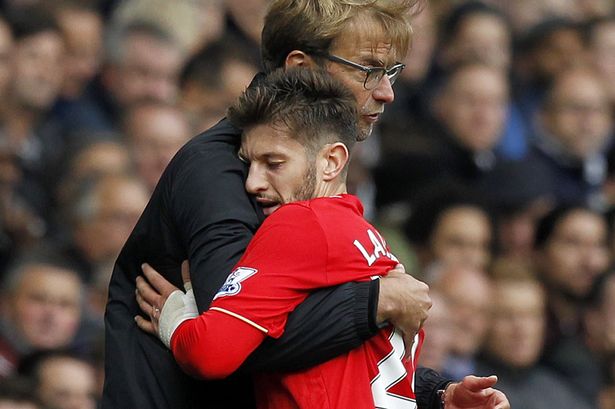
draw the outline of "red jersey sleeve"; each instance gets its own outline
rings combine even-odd
[[[211,308],[232,315],[249,323],[272,337],[276,338],[282,335],[288,314],[314,289],[328,286],[327,268],[328,246],[323,229],[309,206],[302,203],[294,203],[282,207],[268,217],[251,242],[242,258],[214,299]]]
[[[262,342],[265,338],[265,334],[252,326],[229,315],[218,312],[210,309],[194,319],[183,322],[175,331],[171,339],[171,349],[175,359],[184,371],[197,377],[212,379],[224,378],[235,372],[245,360]]]

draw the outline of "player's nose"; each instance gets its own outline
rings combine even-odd
[[[245,187],[247,192],[254,195],[264,191],[267,189],[267,182],[265,177],[263,173],[258,168],[258,166],[252,163],[249,170],[248,176],[245,183]]]

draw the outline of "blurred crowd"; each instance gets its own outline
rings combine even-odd
[[[421,363],[457,380],[470,373],[499,376],[499,388],[507,394],[513,408],[615,408],[615,199],[615,143],[613,139],[615,96],[615,3],[611,0],[428,0],[414,11],[412,48],[404,62],[407,66],[395,86],[396,101],[387,108],[373,136],[356,148],[349,174],[349,189],[363,200],[367,217],[379,227],[408,271],[430,284],[433,301]],[[103,381],[103,318],[108,283],[114,261],[169,160],[188,139],[216,123],[260,69],[259,36],[268,0],[4,0],[0,2],[0,409],[20,401],[22,408],[89,409],[96,407]]]

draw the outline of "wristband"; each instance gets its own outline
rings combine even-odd
[[[180,290],[177,290],[171,293],[163,305],[159,320],[158,334],[161,341],[169,348],[173,334],[180,324],[189,319],[195,318],[199,315],[192,287],[185,293]]]

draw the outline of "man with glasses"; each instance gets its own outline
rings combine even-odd
[[[199,311],[206,310],[267,213],[280,205],[276,200],[258,201],[243,190],[248,167],[238,157],[241,131],[223,120],[213,128],[194,138],[180,150],[163,174],[149,203],[117,260],[111,281],[106,316],[106,376],[102,408],[185,408],[200,407],[251,408],[254,404],[248,377],[238,374],[222,381],[199,382],[185,375],[159,340],[140,331],[133,320],[140,310],[134,296],[136,279],[144,262],[148,262],[176,287],[182,284],[180,265],[184,259],[190,259],[191,279]],[[323,68],[349,88],[357,101],[359,130],[358,141],[367,138],[384,109],[394,98],[391,82],[396,77],[394,67],[407,51],[410,36],[409,11],[415,0],[372,0],[358,1],[336,0],[272,0],[265,22],[262,40],[262,54],[266,72],[296,66]],[[401,272],[391,272],[383,279],[370,282],[350,283],[312,294],[290,316],[283,336],[274,342],[265,341],[241,368],[246,372],[298,370],[318,364],[358,346],[377,332],[379,323],[390,321],[410,340],[418,332],[430,306],[428,286]],[[436,393],[451,382],[428,370],[419,370],[416,380],[417,403],[420,408],[437,408],[440,401]],[[463,383],[449,386],[445,395],[449,401],[468,386]],[[323,53],[352,62],[352,66],[323,57]]]

